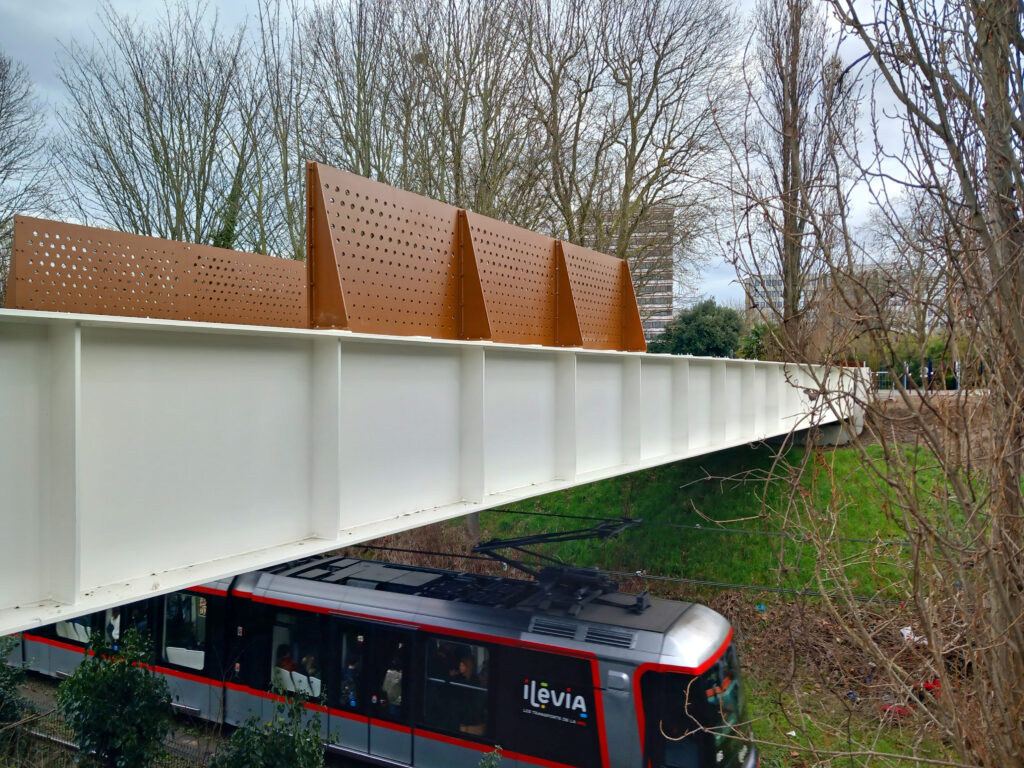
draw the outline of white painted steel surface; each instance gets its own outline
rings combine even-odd
[[[807,386],[817,389],[808,371],[784,364],[360,335],[340,331],[317,331],[0,310],[0,635],[41,624],[583,483],[713,451],[810,426]],[[827,410],[814,418],[832,422],[836,414]]]

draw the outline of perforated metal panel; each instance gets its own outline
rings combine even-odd
[[[210,322],[237,323],[291,327],[308,327],[308,297],[306,267],[304,263],[286,259],[200,246],[191,246],[202,250],[191,265],[193,281],[192,296],[194,301],[190,319]]]
[[[7,304],[9,308],[290,327],[308,327],[307,272],[304,263],[251,254],[27,217],[15,217],[14,256]]]
[[[570,243],[559,241],[574,302],[585,348],[634,350],[646,349],[627,265],[622,260]]]
[[[556,278],[555,239],[468,211],[465,218],[482,289],[493,340],[501,342],[549,345],[555,345],[556,293]]]
[[[568,244],[563,248],[552,238],[312,162],[308,169],[308,270],[304,264],[263,256],[24,217],[18,217],[7,306],[13,308],[293,327],[337,327],[359,332],[455,339],[485,339],[509,343],[633,350],[645,348],[635,299],[625,262]]]
[[[334,259],[349,329],[358,332],[429,336],[437,338],[459,339],[459,281],[456,234],[457,208],[326,166],[316,164],[310,178],[315,181],[326,215],[324,219],[330,231],[331,254],[315,253],[315,260]],[[328,293],[317,290],[318,301],[331,299]],[[318,281],[331,270],[316,268]],[[331,310],[321,306],[320,312]]]
[[[313,327],[338,327],[360,332],[456,339],[485,339],[509,343],[633,350],[645,348],[635,297],[624,262],[584,249],[572,249],[571,268],[558,269],[561,257],[552,238],[320,164],[308,164],[308,235]],[[581,317],[587,317],[587,330],[581,334]]]

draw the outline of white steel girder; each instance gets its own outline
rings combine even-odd
[[[7,310],[0,310],[0,635],[588,482],[711,452],[836,419],[835,408],[812,407],[808,392],[820,389],[812,371],[788,364],[353,334],[342,331],[304,330]]]

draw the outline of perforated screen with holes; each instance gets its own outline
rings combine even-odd
[[[569,281],[572,289],[584,347],[596,349],[622,349],[622,286],[622,261],[614,257],[563,241],[561,245],[565,259]]]
[[[26,217],[16,217],[12,291],[9,286],[9,308],[289,327],[308,327],[308,302],[305,264],[282,259]]]
[[[555,306],[556,264],[553,238],[467,211],[466,219],[479,274],[493,341],[514,343],[551,345],[555,343]]]
[[[454,339],[459,338],[458,315],[458,271],[456,231],[457,208],[319,164],[318,174],[330,229],[331,240],[342,284],[350,329],[359,332],[425,336]]]

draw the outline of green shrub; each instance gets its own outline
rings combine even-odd
[[[300,699],[285,697],[276,704],[273,719],[268,723],[264,723],[258,718],[251,718],[233,734],[226,746],[219,750],[210,764],[210,768],[321,768],[324,764],[324,752],[320,734],[320,721],[314,717],[307,723],[303,723],[304,706]]]
[[[19,719],[26,710],[27,703],[18,691],[18,687],[24,679],[25,673],[23,664],[9,664],[5,661],[19,641],[19,637],[14,636],[0,637],[0,722],[11,722]]]
[[[57,700],[78,745],[84,753],[93,753],[102,765],[112,768],[137,768],[151,765],[163,752],[163,742],[172,721],[171,698],[165,679],[144,666],[152,662],[152,653],[147,640],[133,629],[127,629],[116,651],[107,644],[100,633],[94,633],[86,657],[75,673],[58,687]]]

